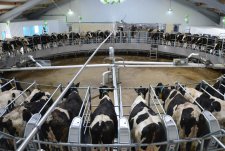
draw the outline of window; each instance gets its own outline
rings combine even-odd
[[[36,25],[32,27],[34,28],[34,34],[39,34],[39,27],[40,26]]]
[[[48,26],[45,26],[45,27],[41,25],[37,25],[33,26],[27,26],[23,27],[23,35],[26,36],[33,36],[34,34],[39,35],[44,33],[48,33]]]
[[[5,40],[6,36],[6,32],[4,31],[3,30],[1,34],[2,40]]]

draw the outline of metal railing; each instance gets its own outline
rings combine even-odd
[[[106,43],[127,43],[125,44],[134,43],[141,43],[155,45],[168,45],[174,47],[182,47],[186,49],[192,49],[198,51],[200,51],[211,54],[224,57],[225,51],[224,47],[225,43],[224,39],[219,39],[212,37],[203,37],[199,35],[195,35],[193,38],[194,35],[185,35],[186,39],[190,39],[190,41],[181,39],[178,38],[176,33],[174,33],[174,37],[169,38],[165,38],[166,33],[159,32],[155,32],[139,31],[135,32],[127,31],[118,31],[117,33],[110,36],[105,42]],[[18,50],[7,50],[10,52],[3,52],[2,56],[12,56],[19,55],[35,51],[45,50],[46,49],[58,47],[69,46],[73,45],[90,44],[98,44],[104,41],[104,37],[84,37],[76,38],[72,36],[70,36],[70,33],[66,33],[67,37],[67,38],[64,39],[59,41],[60,40],[51,40],[47,41],[47,42],[40,38],[39,42],[36,45],[32,36],[31,38],[31,45],[25,45],[21,46]],[[218,47],[214,47],[216,43]]]

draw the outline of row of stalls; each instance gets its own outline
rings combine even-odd
[[[12,136],[1,131],[1,139],[13,140],[14,144],[14,150],[22,151],[22,150],[26,149],[30,151],[41,149],[41,144],[48,144],[54,146],[58,146],[58,150],[61,146],[65,146],[70,150],[76,151],[83,150],[89,150],[94,147],[102,147],[113,148],[113,150],[129,150],[133,147],[152,145],[166,145],[166,151],[176,151],[179,149],[179,145],[185,142],[197,141],[200,146],[199,150],[224,150],[225,146],[221,141],[224,131],[219,124],[218,120],[208,111],[204,110],[197,102],[195,102],[202,110],[201,114],[204,116],[207,127],[207,135],[200,138],[196,138],[180,139],[178,133],[178,129],[173,118],[165,113],[162,103],[162,101],[157,98],[155,91],[155,85],[149,85],[149,93],[147,100],[150,107],[155,109],[155,111],[161,119],[166,133],[166,141],[157,143],[147,144],[138,144],[134,143],[131,137],[130,129],[128,120],[129,114],[130,104],[126,104],[123,98],[126,97],[122,94],[126,91],[131,94],[132,94],[134,88],[126,88],[121,84],[119,70],[122,70],[115,65],[116,58],[114,55],[114,49],[110,47],[109,52],[110,55],[108,59],[112,62],[108,65],[108,71],[104,72],[102,84],[108,84],[109,86],[113,86],[113,94],[111,97],[114,102],[114,107],[117,115],[118,123],[118,137],[115,139],[114,144],[91,144],[89,131],[90,123],[90,116],[96,106],[93,102],[93,99],[98,91],[98,89],[91,86],[87,87],[80,87],[79,89],[83,101],[81,109],[77,117],[75,117],[70,125],[68,137],[68,142],[48,142],[40,141],[39,138],[38,131],[47,118],[51,113],[58,103],[62,101],[63,96],[72,85],[82,71],[96,53],[101,46],[101,44],[83,65],[70,81],[67,86],[60,85],[52,87],[52,93],[45,105],[53,98],[56,100],[42,117],[41,112],[44,107],[37,113],[32,116],[25,126],[24,138],[20,138]],[[30,88],[34,88],[39,85],[35,81],[31,83],[23,83],[25,90],[9,104],[5,107],[1,107],[0,112],[1,118],[6,112],[8,107]],[[15,79],[10,79],[6,84],[0,86],[1,88],[5,87],[8,83],[15,83]],[[185,91],[185,89],[182,84],[177,82],[174,86],[181,88]],[[211,87],[216,91],[218,91],[205,81],[201,82]],[[84,111],[82,116],[81,114],[82,110]]]

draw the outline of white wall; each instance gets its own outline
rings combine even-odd
[[[58,7],[46,13],[45,15],[52,15],[62,13],[66,14],[66,13],[70,7],[75,13],[73,16],[68,16],[68,22],[78,22],[79,20],[78,16],[82,16],[82,22],[111,22],[120,21],[122,18],[125,22],[132,23],[159,23],[174,24],[178,24],[185,25],[184,18],[188,14],[190,17],[189,25],[194,26],[204,26],[202,25],[212,26],[217,25],[205,16],[193,9],[173,1],[172,0],[172,4],[173,14],[168,15],[167,11],[169,7],[169,0],[127,0],[121,4],[108,5],[104,5],[98,0],[70,0],[72,1],[64,5],[60,6],[60,12]],[[51,18],[50,16],[46,17],[47,18]]]
[[[6,38],[11,38],[11,35],[9,26],[5,23],[0,23],[0,40],[3,40],[2,33],[3,32],[7,33],[6,34]]]
[[[8,38],[12,38],[10,37],[16,36],[23,37],[23,27],[39,25],[44,25],[44,21],[42,20],[38,20],[40,21],[31,21],[17,22],[13,22],[8,26],[4,23],[0,24],[0,35],[2,31],[7,31],[8,35],[7,39]],[[68,32],[66,23],[56,20],[47,20],[48,31],[50,31],[47,33],[51,33],[55,32],[57,33]],[[0,37],[1,39],[3,38],[1,37]]]
[[[225,37],[225,30],[224,28],[210,27],[203,27],[194,26],[190,27],[190,33],[195,34],[208,34],[216,36],[221,36]]]

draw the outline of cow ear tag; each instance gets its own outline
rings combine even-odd
[[[159,99],[162,99],[162,93],[159,94]]]

